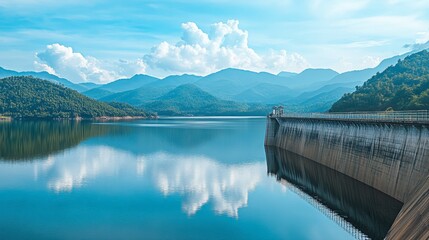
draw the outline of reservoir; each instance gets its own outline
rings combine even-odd
[[[264,148],[266,118],[236,117],[171,118],[120,122],[40,122],[22,121],[0,122],[0,239],[349,239],[364,238],[381,239],[385,236],[403,204],[387,195],[358,181],[299,155],[274,148]],[[371,203],[383,203],[383,209],[369,203],[366,199],[371,199]]]

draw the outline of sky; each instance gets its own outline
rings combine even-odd
[[[339,72],[374,67],[383,59],[407,52],[412,48],[429,41],[429,0],[352,0],[267,0],[261,1],[227,0],[160,0],[154,1],[118,0],[0,0],[0,67],[20,71],[28,70],[47,71],[75,82],[88,82],[105,83],[136,74],[147,74],[159,77],[175,74],[187,74],[206,75],[228,67],[259,71],[264,71],[276,74],[281,71],[299,72],[307,68],[330,68]]]

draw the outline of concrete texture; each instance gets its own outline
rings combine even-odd
[[[412,229],[412,222],[417,220],[424,223],[418,227],[419,231],[424,231],[423,237],[428,231],[427,222],[429,218],[428,214],[420,215],[410,215],[410,212],[417,213],[416,204],[426,204],[422,200],[416,201],[422,197],[427,201],[427,191],[429,184],[424,184],[429,174],[429,130],[427,125],[415,124],[368,122],[358,122],[348,121],[281,117],[283,118],[268,118],[265,145],[278,147],[305,157],[366,184],[402,202],[409,210],[401,212],[398,217],[406,215],[409,220],[407,225],[402,221],[393,225],[394,228]],[[393,234],[394,230],[390,229],[389,239],[403,239],[414,236],[404,230],[409,235],[401,235]],[[409,231],[416,232],[417,228]]]

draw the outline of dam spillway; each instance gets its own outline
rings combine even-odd
[[[326,115],[314,117],[292,115],[274,116],[268,117],[265,141],[265,146],[276,147],[298,155],[332,169],[374,188],[403,203],[404,206],[395,221],[387,236],[388,239],[399,239],[413,236],[413,239],[424,238],[428,237],[429,218],[428,209],[429,179],[429,125],[424,122],[425,118],[419,118],[419,122],[412,119],[386,119],[365,116],[359,119],[347,118],[338,118],[339,115]]]

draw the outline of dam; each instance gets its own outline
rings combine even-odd
[[[410,239],[429,239],[429,111],[414,111],[412,112],[343,113],[338,114],[318,113],[294,114],[273,113],[268,116],[265,140],[268,172],[277,176],[278,180],[285,180],[299,185],[300,189],[323,205],[343,214],[349,223],[362,230],[368,237],[377,239]],[[372,203],[377,209],[370,209]],[[371,189],[378,191],[375,194]]]

